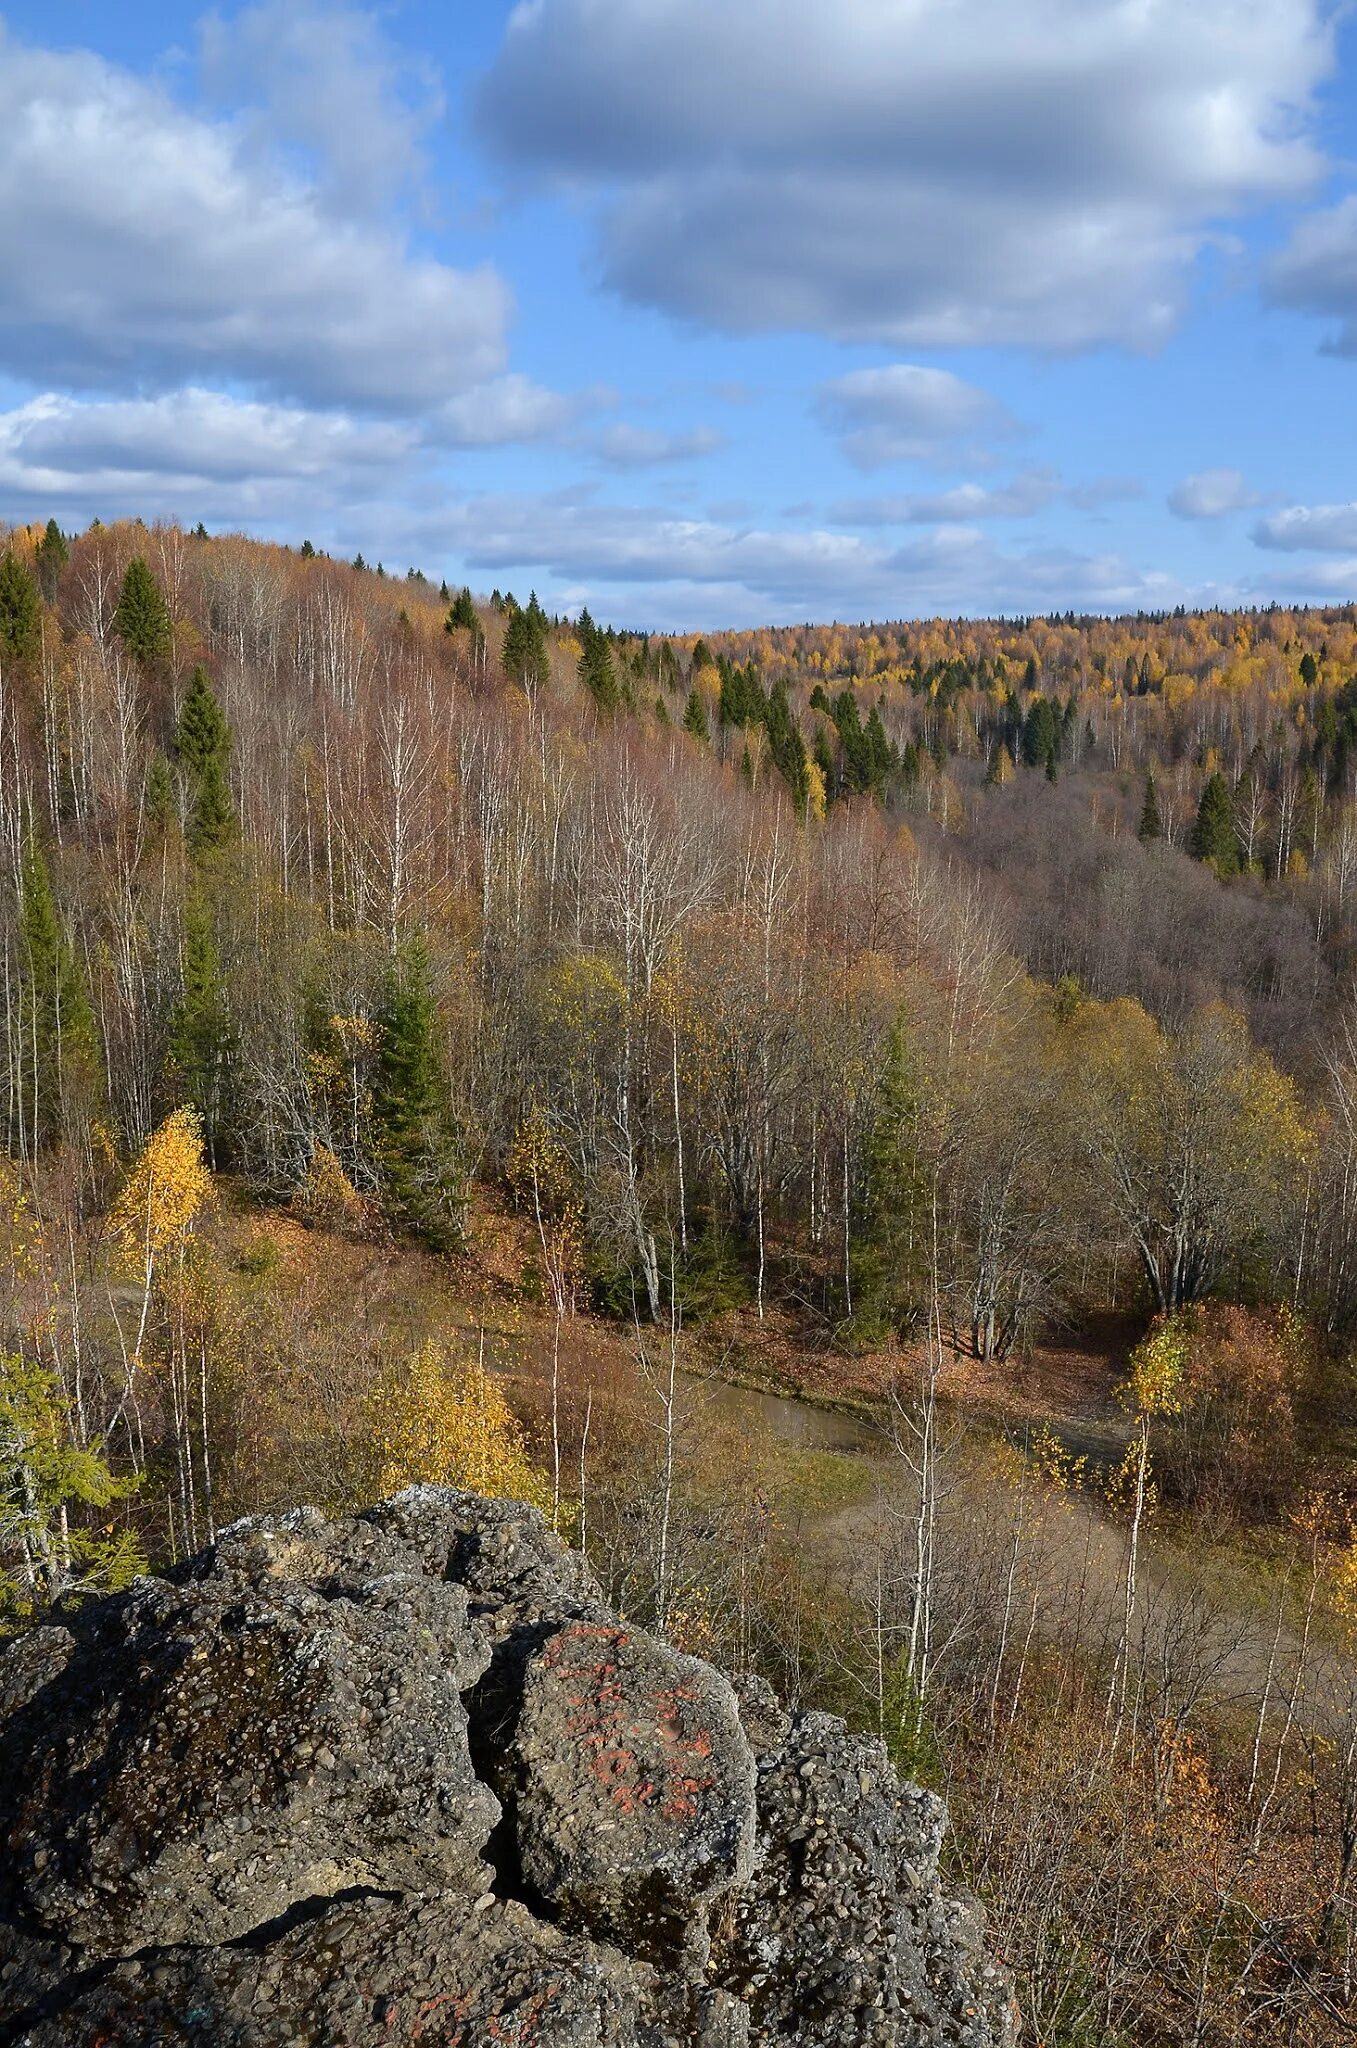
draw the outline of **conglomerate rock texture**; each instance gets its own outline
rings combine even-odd
[[[313,1509],[238,1524],[188,1567],[74,1609],[0,1650],[0,2048],[380,2048],[751,2048],[795,2043],[827,2048],[1006,2048],[1017,2028],[1008,1980],[984,1955],[978,1909],[941,1891],[936,1868],[944,1818],[939,1801],[896,1778],[881,1747],[822,1714],[788,1715],[758,1680],[740,1685],[611,1614],[583,1565],[528,1507],[418,1487],[360,1517],[331,1522]]]

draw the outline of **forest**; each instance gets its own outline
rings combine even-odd
[[[235,536],[122,523],[67,536],[50,520],[0,536],[0,1115],[0,1630],[201,1546],[234,1516],[299,1500],[350,1506],[425,1477],[534,1500],[583,1549],[619,1610],[882,1734],[900,1765],[948,1791],[957,1859],[1016,1968],[1033,2038],[1060,2044],[1339,2042],[1357,2009],[1357,609],[821,626],[666,638],[547,615],[538,603]],[[777,1442],[713,1395],[725,1381],[852,1411],[871,1451]]]

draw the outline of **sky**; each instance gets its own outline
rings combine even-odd
[[[814,620],[1352,601],[1357,592],[1357,35],[1349,7],[1308,0],[686,0],[393,0],[375,7],[282,0],[213,9],[0,0],[0,521],[166,518],[259,535],[518,595],[629,627],[690,630]]]

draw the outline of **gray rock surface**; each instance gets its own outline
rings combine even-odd
[[[999,2048],[1015,2031],[1007,1979],[984,1955],[978,1912],[939,1888],[940,1804],[894,1777],[883,1751],[825,1715],[789,1716],[758,1680],[733,1688],[718,1672],[610,1615],[583,1565],[529,1508],[419,1487],[361,1517],[331,1522],[312,1510],[239,1524],[180,1572],[86,1604],[0,1649],[0,2048],[193,2043],[233,2048],[353,2048],[419,2041],[455,2048],[766,2048],[793,2041],[830,2048]]]

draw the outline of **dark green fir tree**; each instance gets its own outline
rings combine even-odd
[[[69,559],[69,552],[65,538],[54,517],[49,519],[44,533],[35,550],[35,567],[43,597],[50,603],[54,601],[61,573]]]
[[[383,1203],[389,1216],[441,1251],[454,1249],[461,1243],[466,1177],[463,1146],[451,1105],[441,1054],[428,956],[421,944],[413,943],[399,953],[384,977],[378,1020],[379,1033],[372,1101],[372,1112]]]
[[[1138,837],[1142,843],[1148,844],[1161,839],[1163,835],[1162,822],[1158,805],[1156,785],[1153,773],[1147,772],[1144,795],[1138,829]]]
[[[22,1015],[19,1021],[18,1109],[21,1126],[19,1149],[30,1153],[72,1133],[81,1108],[91,1106],[100,1089],[100,1067],[97,1036],[84,976],[77,958],[62,931],[47,865],[37,840],[30,838],[24,852],[20,877],[19,923],[21,940]]]
[[[1204,786],[1190,840],[1189,849],[1194,858],[1213,865],[1222,876],[1236,873],[1240,865],[1238,840],[1235,828],[1230,790],[1223,775],[1217,770],[1208,779]]]
[[[682,723],[684,730],[704,743],[709,743],[710,733],[707,714],[698,690],[694,687],[689,690]]]
[[[237,1045],[228,1009],[220,956],[207,904],[195,893],[186,904],[183,935],[181,992],[170,1018],[166,1066],[173,1102],[191,1102],[199,1111],[210,1162],[215,1170],[228,1162],[230,1110]]]
[[[36,580],[12,550],[7,550],[0,558],[0,659],[25,664],[35,660],[41,648],[42,620],[41,598]]]
[[[174,737],[175,753],[184,769],[190,787],[186,839],[195,855],[206,856],[228,842],[235,829],[235,815],[226,774],[232,738],[230,728],[203,667],[195,666],[181,707]]]
[[[606,635],[596,627],[587,609],[581,612],[577,627],[582,649],[578,666],[579,679],[600,712],[610,717],[617,709],[621,699],[610,645]]]
[[[114,627],[132,656],[146,665],[166,659],[172,648],[172,622],[166,601],[144,558],[137,555],[128,563],[113,621]]]

